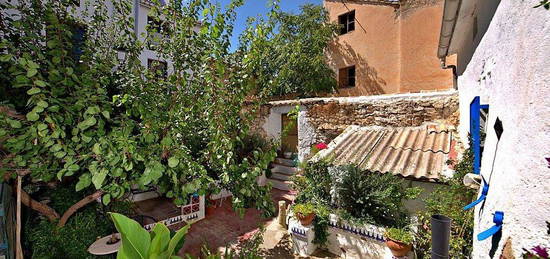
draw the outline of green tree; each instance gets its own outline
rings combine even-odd
[[[0,130],[1,147],[5,155],[1,167],[4,175],[13,177],[16,173],[24,177],[24,185],[40,182],[58,184],[63,181],[76,181],[76,191],[93,190],[93,194],[74,204],[60,217],[54,209],[35,201],[23,191],[23,202],[63,226],[74,212],[100,196],[106,205],[113,199],[120,199],[135,183],[142,188],[155,184],[167,197],[174,197],[176,203],[183,204],[195,192],[202,194],[224,188],[232,191],[234,207],[239,210],[245,207],[245,201],[268,213],[272,211],[269,189],[256,185],[256,177],[261,174],[275,155],[274,149],[257,149],[245,155],[238,155],[259,102],[242,109],[254,88],[251,62],[255,57],[229,52],[229,39],[232,34],[235,10],[243,1],[235,0],[224,10],[206,0],[193,0],[184,5],[153,5],[151,16],[163,21],[167,29],[159,36],[151,27],[145,42],[139,41],[134,32],[131,1],[113,1],[113,11],[108,11],[105,4],[88,5],[88,12],[82,17],[74,15],[73,0],[18,1],[17,6],[2,2],[2,10],[17,9],[15,18],[2,12],[1,20],[0,65],[1,95]],[[170,75],[162,76],[142,66],[139,56],[153,36],[159,58],[170,61]]]
[[[257,24],[250,27],[241,37],[241,51],[251,56],[255,80],[260,94],[269,96],[293,94],[301,96],[312,96],[319,93],[332,91],[336,85],[334,71],[327,65],[325,57],[325,51],[329,43],[337,35],[338,25],[329,22],[328,13],[322,6],[309,4],[301,6],[299,14],[286,13],[280,10],[277,4],[274,4],[267,19],[250,19],[248,24]]]

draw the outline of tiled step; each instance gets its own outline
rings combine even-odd
[[[267,179],[267,180],[275,189],[284,190],[286,191],[291,190],[291,186],[292,182],[290,181],[284,181],[271,178]]]
[[[298,169],[300,168],[286,166],[277,164],[274,164],[274,166],[271,170],[271,172],[276,173],[280,173],[288,175],[293,175],[300,170]]]
[[[294,161],[295,160],[290,159],[280,158],[276,158],[274,162],[277,164],[278,164],[286,166],[294,167],[295,166]]]
[[[291,175],[284,174],[275,172],[273,173],[272,174],[270,178],[284,181],[289,181],[291,176]]]

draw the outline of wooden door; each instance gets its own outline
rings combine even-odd
[[[281,129],[282,131],[288,127],[290,127],[289,128],[286,135],[282,137],[282,146],[281,148],[283,152],[292,152],[297,153],[298,139],[298,134],[297,123],[296,119],[293,119],[286,114],[282,114],[281,119],[282,123],[282,127]]]

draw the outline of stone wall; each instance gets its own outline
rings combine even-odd
[[[330,142],[350,125],[369,126],[391,126],[395,127],[418,126],[428,122],[437,123],[443,123],[454,126],[458,126],[458,96],[455,90],[442,92],[422,93],[417,93],[356,97],[314,98],[307,99],[271,102],[269,108],[272,114],[279,114],[289,110],[297,105],[301,106],[298,118],[298,148],[300,161],[308,156],[311,146],[320,142]],[[280,116],[269,116],[262,122],[257,122],[263,125],[262,129],[269,137],[276,138],[280,128]]]
[[[357,102],[330,100],[326,102],[307,105],[307,112],[308,122],[323,136],[325,141],[329,141],[337,136],[350,125],[369,126],[391,126],[396,127],[419,126],[426,122],[443,122],[456,125],[458,114],[458,97],[455,93],[443,95],[423,96],[421,94],[393,95],[386,98],[372,98]]]

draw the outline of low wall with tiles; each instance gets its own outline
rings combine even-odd
[[[395,258],[385,244],[384,236],[385,228],[379,227],[369,224],[358,225],[349,223],[339,219],[337,215],[331,214],[328,230],[329,235],[326,247],[330,252],[343,258],[355,258],[362,259],[371,258],[390,259]],[[292,238],[294,252],[303,256],[310,256],[318,246],[313,244],[314,234],[314,229],[312,225],[308,226],[303,226],[291,216],[289,216],[288,225],[288,231]],[[414,258],[412,251],[409,255],[402,258]]]

